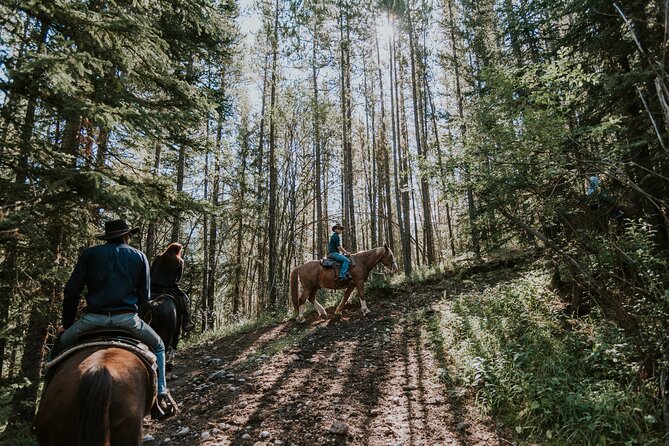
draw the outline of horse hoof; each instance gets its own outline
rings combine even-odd
[[[306,322],[306,319],[302,317],[303,318],[296,318],[296,323],[301,324]]]
[[[370,310],[363,310],[362,313],[363,316],[365,316],[370,313]]]

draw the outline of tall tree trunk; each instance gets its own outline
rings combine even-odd
[[[0,324],[4,327],[9,327],[9,312],[15,292],[15,287],[18,282],[17,277],[17,253],[18,245],[16,241],[11,241],[6,248],[5,255],[0,268]],[[0,337],[0,382],[3,375],[7,341],[7,335]]]
[[[365,111],[365,122],[366,138],[368,143],[367,148],[367,163],[363,163],[367,167],[366,174],[368,193],[369,221],[371,246],[378,246],[377,225],[378,215],[377,192],[375,179],[377,178],[376,161],[377,144],[376,140],[375,119],[375,106],[371,104],[369,98],[372,90],[368,87],[367,65],[363,57],[363,77],[364,89]]]
[[[426,135],[421,134],[423,129],[422,121],[419,117],[420,110],[422,109],[421,99],[419,95],[420,91],[418,87],[416,69],[416,54],[413,24],[411,17],[411,5],[409,4],[407,8],[407,13],[409,32],[409,42],[411,69],[414,121],[419,171],[421,191],[421,197],[423,212],[423,224],[424,244],[429,266],[435,262],[434,238],[431,217],[432,217],[431,200],[428,178],[424,171],[425,164],[428,162],[428,147],[426,143]]]
[[[268,230],[269,253],[268,260],[268,303],[271,308],[276,308],[278,301],[276,285],[277,279],[277,263],[278,259],[276,250],[277,248],[277,217],[278,175],[276,151],[276,95],[277,73],[278,43],[278,30],[279,0],[275,1],[275,19],[273,31],[272,48],[272,66],[270,88],[270,112],[269,135],[269,204],[268,217],[269,221]]]
[[[267,233],[265,229],[266,225],[267,217],[265,210],[266,193],[264,179],[264,157],[265,129],[266,103],[269,80],[268,78],[270,57],[268,54],[265,59],[263,75],[263,89],[262,93],[258,145],[255,172],[257,180],[256,199],[256,215],[258,215],[258,221],[255,227],[253,237],[257,244],[257,257],[260,261],[252,262],[253,269],[252,275],[255,279],[256,295],[257,295],[256,302],[259,300],[260,296],[265,290],[265,262],[267,245],[266,243]],[[249,301],[249,308],[246,313],[251,316],[251,301]],[[253,294],[252,289],[249,294]]]
[[[400,126],[401,125],[399,108],[400,108],[398,89],[397,52],[395,40],[392,36],[389,39],[390,71],[390,81],[391,111],[393,134],[393,157],[395,194],[398,216],[398,221],[402,246],[403,269],[407,277],[411,272],[410,232],[406,230],[409,217],[407,208],[403,205],[405,197],[402,189],[408,189],[408,185],[404,186],[404,181],[400,180],[401,168],[397,166],[401,163],[402,153],[401,133]],[[408,191],[406,197],[408,198]]]
[[[383,221],[385,227],[386,239],[391,249],[397,253],[393,232],[393,227],[392,198],[391,193],[389,151],[387,141],[387,137],[385,107],[383,80],[381,67],[379,41],[377,36],[376,44],[379,84],[381,113],[380,122],[379,149],[379,170],[381,174],[379,176],[379,202],[381,207],[385,207],[385,213]],[[379,235],[383,233],[380,225]],[[385,197],[380,196],[385,193]],[[392,93],[391,95],[391,104],[392,102]]]
[[[153,259],[157,253],[157,250],[155,246],[156,232],[156,222],[152,219],[149,223],[147,231],[146,244],[146,254],[149,259]],[[154,162],[152,173],[153,176],[157,176],[160,170],[162,149],[161,148],[161,143],[157,142],[155,143]]]
[[[314,37],[312,48],[312,71],[313,93],[313,105],[314,151],[314,183],[315,187],[314,192],[315,197],[316,219],[316,234],[313,241],[313,250],[316,254],[316,258],[320,258],[324,255],[323,248],[323,242],[327,236],[325,232],[323,221],[322,184],[321,162],[320,109],[318,90],[318,73],[316,65],[317,55],[316,50],[318,43],[318,38],[317,29],[313,30]]]
[[[454,73],[456,88],[456,95],[458,110],[460,121],[461,136],[465,136],[466,128],[464,121],[464,100],[461,88],[461,77],[460,72],[459,57],[457,49],[455,29],[455,20],[453,10],[453,0],[447,0],[452,53],[454,68]],[[466,193],[470,223],[470,231],[472,242],[472,249],[477,259],[480,259],[480,248],[479,231],[477,225],[477,215],[472,188],[468,185]],[[469,183],[470,177],[469,168],[465,166],[465,182]]]
[[[350,58],[350,27],[347,6],[342,0],[339,5],[340,58],[340,68],[342,124],[342,147],[343,163],[342,167],[343,185],[343,225],[348,227],[345,237],[348,250],[357,251],[355,208],[354,199],[354,186],[353,157],[351,137],[352,130],[351,107]]]
[[[48,331],[49,321],[47,316],[48,312],[41,307],[40,302],[36,301],[32,306],[28,323],[21,362],[21,369],[20,376],[26,379],[26,384],[16,389],[10,404],[11,410],[5,435],[11,437],[12,433],[31,423],[34,417],[40,380],[40,372]],[[45,294],[50,296],[51,301],[55,300],[56,289],[49,289]]]
[[[237,180],[239,181],[239,187],[237,207],[237,227],[235,260],[236,262],[232,301],[232,312],[233,316],[238,316],[241,303],[242,289],[241,285],[243,269],[243,250],[245,205],[247,189],[246,175],[247,163],[247,158],[249,150],[249,133],[247,127],[248,125],[246,116],[242,116],[241,123],[241,130],[243,133],[241,138],[240,157],[241,163]]]
[[[398,150],[400,179],[400,186],[402,213],[402,221],[404,238],[402,240],[403,246],[404,268],[405,275],[410,275],[413,267],[411,249],[411,238],[410,195],[412,187],[409,175],[409,158],[408,135],[405,110],[404,89],[404,71],[399,60],[400,49],[396,44],[394,61],[395,67],[395,87],[398,139]]]
[[[205,297],[209,295],[210,273],[209,252],[210,220],[208,212],[203,214],[202,237],[202,288],[200,302],[200,306],[201,314],[206,315]],[[206,201],[211,199],[209,187],[210,181],[210,156],[211,152],[208,148],[205,158],[204,173],[204,184],[203,199]],[[203,322],[201,326],[203,332],[205,329],[205,322],[203,317]],[[209,138],[210,127],[207,123],[207,133]]]
[[[183,191],[185,175],[186,148],[184,144],[180,144],[178,160],[176,184],[176,190],[178,194],[182,193]],[[177,242],[180,237],[182,222],[182,214],[181,210],[175,210],[171,236],[171,242]]]

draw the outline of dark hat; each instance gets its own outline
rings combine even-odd
[[[98,239],[103,240],[109,240],[124,236],[129,233],[134,234],[138,232],[140,228],[130,228],[124,220],[120,219],[118,220],[113,220],[105,222],[105,233],[97,236]]]
[[[337,223],[338,224],[335,224],[332,228],[332,229],[334,232],[337,228],[346,229],[345,227]]]

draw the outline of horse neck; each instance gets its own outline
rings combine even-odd
[[[354,255],[356,261],[360,263],[369,271],[377,265],[380,261],[383,256],[383,248],[377,248],[370,250],[361,252]]]

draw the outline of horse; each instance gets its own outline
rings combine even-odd
[[[181,320],[174,297],[166,293],[160,293],[139,310],[140,317],[153,328],[163,341],[166,351],[166,371],[172,371],[175,353],[180,338]]]
[[[315,306],[320,316],[327,317],[327,312],[316,299],[316,293],[320,288],[339,289],[345,288],[344,297],[336,309],[335,314],[339,315],[354,289],[357,289],[363,315],[369,313],[364,296],[364,283],[368,278],[371,270],[380,262],[390,269],[393,274],[397,272],[398,267],[391,249],[385,245],[371,250],[359,252],[351,256],[356,266],[349,269],[352,279],[343,281],[339,281],[336,276],[336,269],[325,269],[319,260],[313,260],[296,267],[291,271],[290,278],[291,298],[296,314],[296,322],[300,323],[305,322],[304,314],[304,306],[307,299]],[[302,292],[298,299],[298,280],[302,285]]]
[[[155,396],[155,381],[149,366],[131,350],[107,345],[84,346],[67,356],[57,365],[43,392],[35,419],[34,428],[40,446],[139,446],[142,442],[143,417],[151,410]]]

